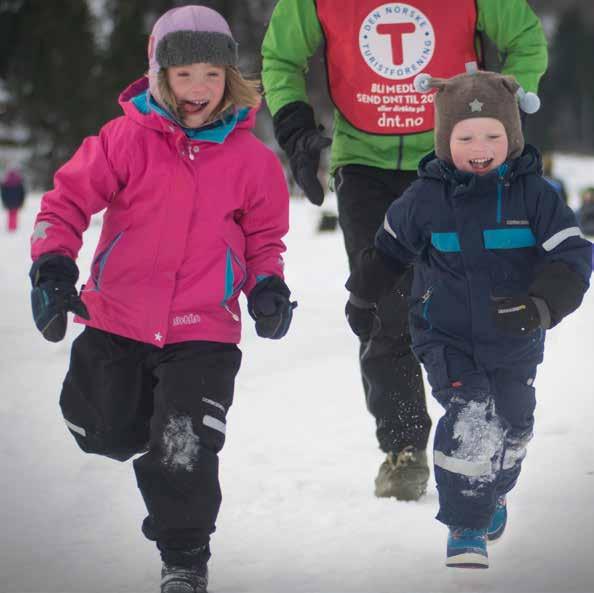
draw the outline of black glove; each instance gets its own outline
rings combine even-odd
[[[322,135],[315,122],[312,108],[306,102],[297,101],[286,105],[274,115],[273,121],[275,136],[279,144],[288,156],[290,168],[297,184],[301,187],[307,197],[313,204],[321,206],[324,199],[324,191],[317,176],[321,151],[331,145],[331,139]]]
[[[32,282],[31,301],[34,320],[37,327],[45,339],[52,342],[58,342],[62,340],[65,334],[67,325],[67,312],[70,311],[86,319],[90,319],[89,313],[80,298],[75,287],[79,274],[77,266],[71,258],[57,254],[46,254],[34,262],[29,273]]]
[[[540,327],[542,327],[542,319],[535,299],[527,295],[510,297],[496,298],[492,301],[492,313],[497,327],[502,331],[509,334],[519,336],[528,335]]]
[[[255,326],[258,336],[273,339],[279,339],[286,335],[292,319],[293,309],[297,307],[297,302],[290,302],[290,290],[281,278],[277,276],[269,276],[259,281],[252,290],[248,298],[248,310],[250,315],[256,322]]]
[[[379,331],[381,324],[380,320],[377,314],[377,307],[373,304],[358,298],[351,294],[345,306],[345,314],[349,325],[354,334],[358,336],[362,342],[366,342]]]

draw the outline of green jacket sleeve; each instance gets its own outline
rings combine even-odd
[[[504,57],[502,73],[513,75],[526,91],[537,92],[539,80],[546,70],[548,59],[546,39],[539,20],[528,4],[526,0],[478,0],[478,30],[485,33],[493,42]]]
[[[314,0],[280,0],[274,10],[262,46],[263,67],[262,72],[262,80],[269,109],[273,115],[286,104],[296,101],[308,101],[306,88],[305,75],[307,71],[309,58],[315,53],[322,40],[322,31],[317,16]]]

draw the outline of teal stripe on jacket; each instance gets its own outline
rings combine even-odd
[[[431,233],[431,243],[438,251],[445,252],[460,252],[460,245],[458,235],[456,232],[445,232],[441,233]]]
[[[524,227],[520,228],[483,230],[484,247],[488,249],[511,249],[533,247],[536,243],[536,239],[530,227]]]

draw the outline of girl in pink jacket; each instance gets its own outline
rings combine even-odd
[[[255,83],[244,80],[237,68],[237,45],[224,18],[208,7],[188,6],[169,10],[155,23],[149,43],[149,74],[123,91],[119,101],[125,115],[108,122],[97,136],[87,138],[72,158],[55,174],[55,188],[44,196],[32,236],[32,304],[35,323],[46,339],[56,342],[64,337],[68,310],[87,326],[72,345],[70,365],[59,400],[68,428],[83,450],[124,461],[141,452],[132,465],[149,514],[142,525],[144,535],[157,543],[163,561],[161,593],[193,593],[206,591],[209,542],[221,501],[218,473],[218,454],[224,444],[227,412],[232,403],[235,377],[241,362],[239,292],[248,295],[248,309],[259,335],[277,340],[287,332],[295,305],[283,280],[283,237],[288,229],[288,195],[282,169],[275,155],[251,133],[260,97]],[[79,295],[75,288],[79,273],[75,261],[92,214],[105,210],[102,230],[89,275]]]

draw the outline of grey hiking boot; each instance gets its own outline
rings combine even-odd
[[[174,566],[163,563],[161,575],[161,593],[207,593],[208,573],[206,566],[202,568],[196,567],[191,568],[179,566]]]
[[[210,550],[208,544],[200,547],[174,550],[162,547],[161,549],[163,562],[161,576],[161,593],[207,593],[208,577],[207,563],[210,557]]]
[[[405,501],[414,501],[419,499],[426,491],[428,479],[430,474],[425,450],[418,450],[409,445],[398,453],[388,453],[386,459],[381,465],[375,481],[375,496],[381,498],[394,497],[398,500]]]

